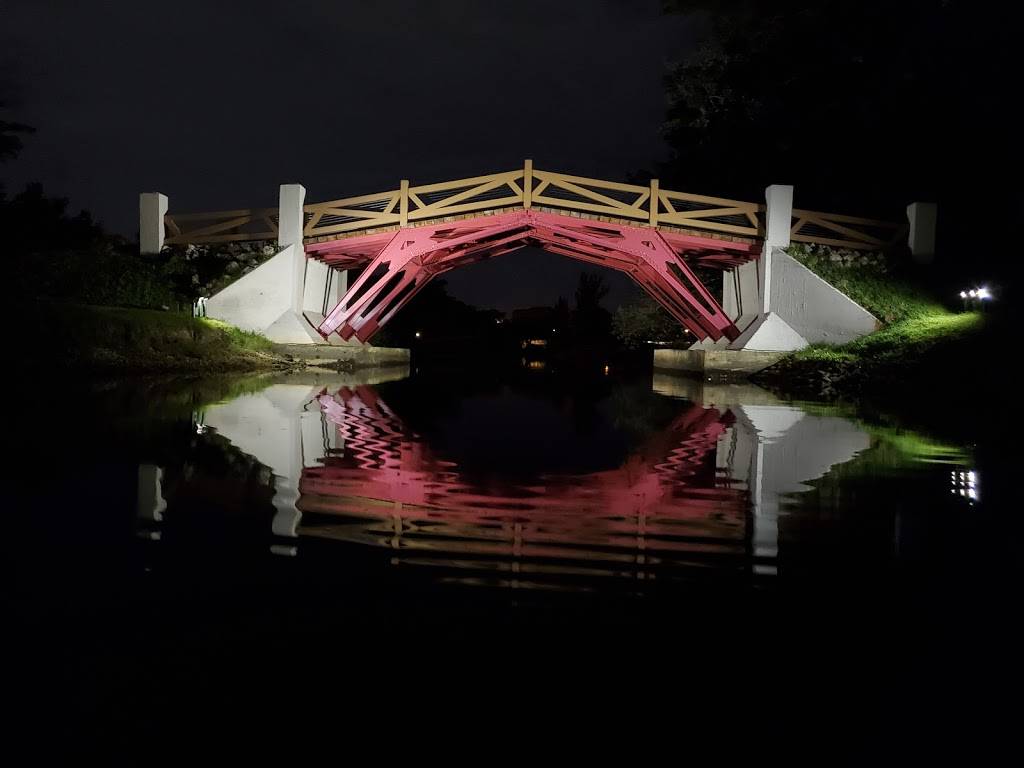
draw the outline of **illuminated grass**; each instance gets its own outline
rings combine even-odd
[[[874,333],[843,345],[816,344],[789,356],[755,378],[778,389],[813,395],[836,396],[853,395],[866,390],[902,390],[934,379],[948,370],[949,361],[966,354],[982,335],[986,319],[979,312],[955,312],[942,305],[925,289],[890,274],[882,256],[860,255],[818,247],[790,248],[791,255],[881,320],[885,326]]]
[[[246,332],[215,320],[194,318],[186,314],[154,310],[53,303],[40,303],[24,309],[36,315],[45,314],[52,342],[28,347],[23,354],[30,363],[37,365],[55,365],[108,370],[185,372],[194,373],[267,369],[278,366],[284,361],[274,353],[272,342],[258,334]]]
[[[983,316],[979,313],[954,313],[942,309],[929,314],[921,314],[893,324],[865,337],[841,346],[814,345],[793,355],[792,360],[815,361],[829,363],[853,363],[873,359],[882,359],[895,356],[905,360],[924,354],[937,344],[943,344],[958,341],[979,331],[983,324]]]

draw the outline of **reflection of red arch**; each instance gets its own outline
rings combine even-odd
[[[739,331],[716,300],[697,277],[688,261],[725,268],[748,261],[756,255],[755,245],[666,232],[624,224],[581,219],[562,214],[525,210],[520,212],[484,216],[379,234],[364,235],[305,246],[309,255],[341,268],[367,267],[318,328],[325,337],[336,331],[344,338],[368,339],[437,274],[530,245],[537,245],[551,252],[625,272],[699,339],[737,338]]]
[[[730,551],[745,546],[747,505],[744,493],[717,485],[715,461],[717,439],[733,421],[731,414],[690,404],[671,424],[618,467],[578,477],[543,477],[534,486],[483,487],[463,475],[454,463],[436,458],[418,437],[410,433],[370,387],[342,388],[336,395],[320,394],[319,404],[326,417],[338,427],[345,442],[344,456],[327,458],[323,466],[303,469],[299,505],[300,511],[338,516],[339,523],[304,528],[304,532],[423,553],[441,551],[468,556],[493,555],[613,560],[660,552],[662,557]]]

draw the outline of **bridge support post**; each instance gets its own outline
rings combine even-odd
[[[139,238],[141,254],[157,254],[161,252],[165,241],[165,216],[168,210],[168,197],[160,193],[153,192],[140,194],[139,217]]]
[[[292,259],[293,273],[292,292],[293,296],[291,306],[294,311],[301,312],[304,292],[305,274],[305,256],[303,246],[302,233],[304,225],[304,214],[305,188],[300,184],[286,184],[279,187],[279,195],[278,247],[282,251],[292,247]]]
[[[914,202],[907,206],[907,215],[909,227],[908,234],[908,243],[912,256],[920,263],[926,263],[931,262],[935,254],[937,219],[937,205],[933,203]]]
[[[322,262],[306,257],[303,241],[305,222],[304,208],[306,191],[302,184],[287,184],[280,187],[279,204],[278,243],[281,252],[291,247],[294,272],[292,310],[303,318],[314,328],[322,323],[326,312],[335,306],[347,289],[347,273],[342,270],[335,270]]]
[[[728,348],[735,350],[790,351],[806,347],[808,342],[780,316],[773,306],[773,265],[776,250],[787,247],[791,241],[793,202],[793,187],[789,185],[770,185],[766,189],[765,235],[761,257],[734,270],[732,275],[726,277],[723,305],[727,311],[739,311],[737,325],[743,332]]]

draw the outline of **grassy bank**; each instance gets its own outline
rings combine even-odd
[[[815,345],[792,355],[755,377],[755,381],[793,395],[855,398],[865,396],[910,394],[926,386],[940,389],[972,383],[978,374],[977,358],[991,343],[992,333],[982,331],[991,325],[979,312],[952,312],[920,285],[892,272],[882,256],[802,247],[790,250],[793,256],[880,319],[885,326],[879,331],[842,346]]]
[[[214,320],[193,318],[184,314],[155,310],[108,307],[46,302],[18,307],[15,312],[35,334],[20,334],[16,346],[19,359],[31,365],[107,371],[203,373],[268,369],[285,365],[285,360],[275,352],[272,343],[260,335],[243,331]]]

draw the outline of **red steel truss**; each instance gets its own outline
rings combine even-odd
[[[740,332],[694,272],[691,264],[728,268],[756,257],[758,246],[748,244],[659,231],[654,229],[531,210],[505,213],[306,245],[307,254],[337,268],[366,267],[337,305],[329,313],[317,330],[326,337],[335,332],[347,340],[354,336],[364,343],[434,277],[449,270],[532,245],[575,259],[625,272],[698,339],[735,339]]]

